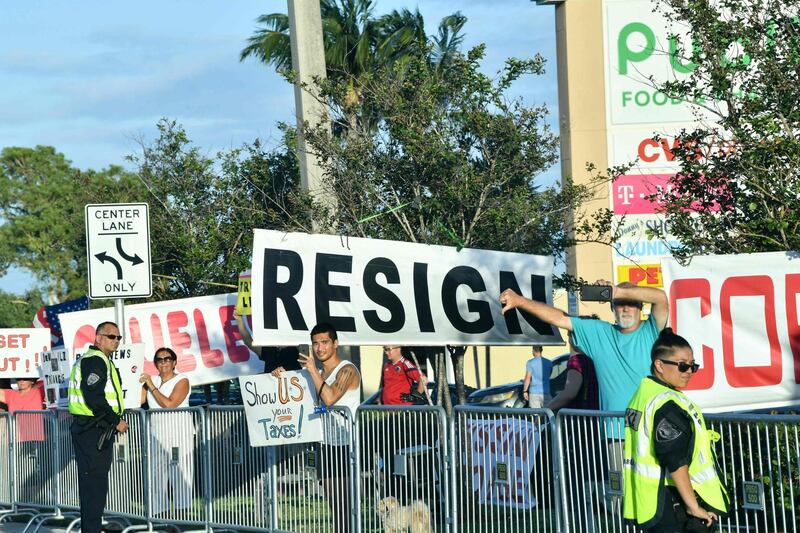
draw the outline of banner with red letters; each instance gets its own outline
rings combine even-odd
[[[192,385],[211,383],[240,376],[260,373],[263,369],[263,362],[242,342],[234,315],[237,293],[226,294],[132,305],[125,307],[125,335],[127,344],[144,343],[145,347],[144,371],[153,375],[158,374],[152,360],[155,349],[164,346],[172,348],[177,354],[177,371],[188,376]],[[104,321],[114,321],[114,307],[62,314],[60,318],[66,348],[74,351],[82,351],[94,342],[96,325]]]
[[[701,368],[688,384],[687,393],[706,411],[715,412],[772,407],[800,404],[800,254],[792,251],[754,254],[701,256],[695,258],[685,268],[672,259],[662,261],[665,289],[670,299],[670,324],[677,333],[687,338],[694,350],[694,356]]]

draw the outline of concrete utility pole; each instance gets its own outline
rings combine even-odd
[[[314,198],[335,209],[335,200],[322,188],[322,169],[316,156],[308,152],[305,139],[302,133],[303,124],[307,123],[313,127],[322,123],[325,107],[318,99],[314,78],[326,79],[325,51],[323,42],[321,13],[319,0],[288,0],[288,13],[290,25],[292,68],[298,75],[295,85],[295,98],[298,133],[298,153],[302,186],[311,192]]]

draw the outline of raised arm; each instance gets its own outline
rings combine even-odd
[[[153,386],[152,381],[145,385],[150,391],[157,403],[163,408],[176,408],[182,403],[189,393],[190,388],[188,379],[181,379],[174,387],[171,394],[168,396],[164,394],[157,388]]]
[[[238,330],[243,341],[246,346],[252,351],[258,354],[259,352],[255,350],[253,346],[251,334],[246,325],[246,317],[238,314],[234,313],[234,318],[236,319],[237,323]]]
[[[513,289],[506,289],[500,296],[500,302],[503,306],[502,311],[504,314],[510,310],[517,309],[527,312],[545,322],[556,327],[572,331],[572,324],[569,316],[559,309],[543,303],[529,299],[518,294]]]
[[[651,314],[654,318],[659,331],[666,327],[669,315],[669,302],[668,297],[665,292],[661,289],[650,287],[637,286],[633,287],[619,287],[613,286],[612,291],[612,299],[633,300],[651,304]]]

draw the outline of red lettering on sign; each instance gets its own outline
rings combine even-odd
[[[198,366],[193,353],[185,351],[191,347],[192,340],[189,334],[180,329],[188,326],[188,319],[187,314],[183,311],[174,311],[167,314],[167,323],[172,349],[177,353],[177,368],[179,372],[185,372],[194,370]]]
[[[88,345],[94,344],[95,336],[95,328],[90,325],[83,325],[76,332],[73,344],[73,351],[77,350],[79,351],[84,349]]]
[[[233,316],[235,305],[220,306],[219,315],[227,348],[229,359],[234,363],[240,363],[250,361],[251,353],[248,347],[244,345]]]
[[[128,327],[130,334],[130,343],[135,344],[142,342],[141,333],[141,329],[138,321],[134,316],[129,319]],[[146,373],[154,375],[158,372],[153,362],[147,358],[149,356],[145,355],[143,370]]]
[[[650,152],[646,152],[646,148],[658,148],[658,144],[653,138],[648,138],[640,142],[638,149],[638,157],[643,161],[649,163],[655,162],[659,158],[659,154],[656,149]]]
[[[679,334],[679,326],[677,316],[677,300],[696,298],[700,298],[700,318],[704,317],[711,313],[711,307],[710,284],[708,280],[699,278],[688,278],[674,281],[670,287],[670,322],[675,332]],[[703,343],[702,348],[702,366],[689,382],[685,390],[702,390],[711,388],[714,382],[715,376],[714,351]]]
[[[775,307],[774,285],[770,276],[738,276],[729,278],[723,283],[720,293],[720,307],[722,326],[722,339],[723,359],[727,382],[734,387],[751,387],[780,384],[782,376],[782,356],[780,344],[778,337]],[[770,365],[737,367],[734,361],[733,327],[730,302],[732,297],[762,296],[764,300],[764,314],[767,338],[769,343],[770,357]]]
[[[205,367],[210,368],[221,366],[224,364],[224,355],[221,349],[212,349],[210,346],[208,331],[206,327],[203,315],[199,309],[194,309],[193,316],[197,333],[201,358]]]
[[[787,274],[785,278],[785,295],[787,322],[787,326],[790,348],[793,354],[795,382],[800,384],[800,320],[797,301],[800,294],[800,274]]]
[[[150,317],[150,321],[151,329],[153,337],[153,342],[156,349],[166,346],[163,335],[160,319],[157,314],[153,313]]]

